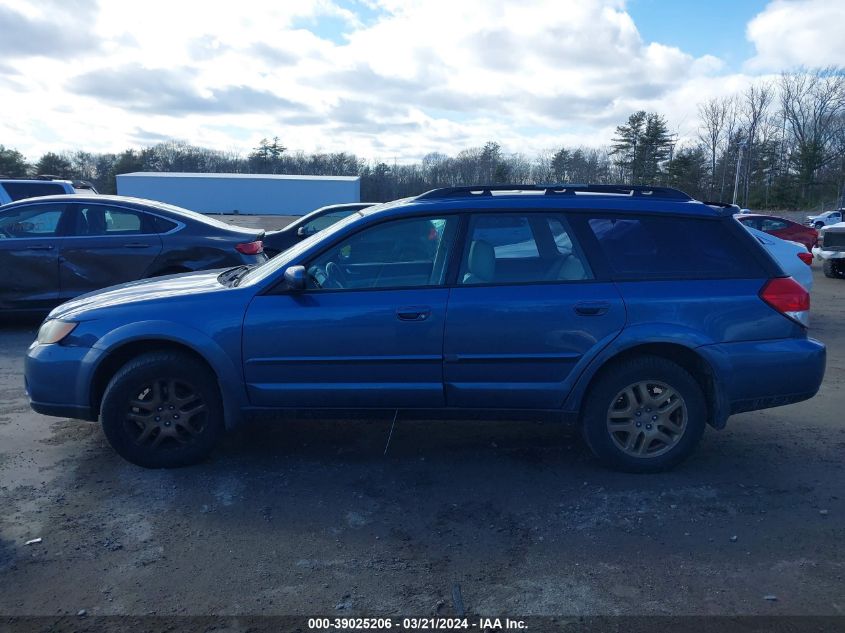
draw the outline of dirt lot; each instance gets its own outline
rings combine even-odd
[[[175,471],[146,471],[122,461],[110,449],[96,424],[43,417],[28,409],[22,385],[22,357],[36,326],[4,326],[0,339],[0,614],[193,614],[454,614],[453,587],[459,583],[466,611],[477,614],[845,614],[845,282],[826,279],[816,270],[812,333],[829,345],[826,381],[816,399],[788,407],[736,416],[724,432],[708,431],[696,455],[673,473],[651,476],[619,475],[599,469],[571,428],[546,424],[473,422],[445,423],[399,422],[387,457],[382,455],[390,420],[335,422],[255,423],[231,435],[209,464]]]

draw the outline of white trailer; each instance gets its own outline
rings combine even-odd
[[[325,205],[360,201],[360,177],[215,173],[186,173],[136,172],[117,175],[117,194],[122,195],[150,199],[172,204],[203,213],[281,215],[302,215]]]

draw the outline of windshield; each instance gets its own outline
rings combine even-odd
[[[330,239],[333,234],[340,231],[345,227],[364,216],[358,211],[330,226],[324,230],[305,239],[274,257],[264,264],[253,269],[240,280],[239,286],[248,286],[273,276],[278,270],[282,273],[289,263],[313,245],[325,239]]]

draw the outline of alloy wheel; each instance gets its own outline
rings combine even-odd
[[[141,387],[129,401],[125,424],[130,436],[136,445],[149,447],[156,450],[165,450],[193,443],[204,429],[208,414],[208,409],[201,395],[189,382],[179,379],[159,379]]]
[[[647,458],[659,456],[669,451],[679,442],[687,427],[688,414],[686,404],[679,392],[667,384],[656,381],[641,381],[632,384],[621,390],[612,401],[607,413],[607,430],[615,445],[626,454],[638,458]]]

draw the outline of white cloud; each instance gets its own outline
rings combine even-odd
[[[756,55],[747,63],[751,70],[784,70],[799,66],[814,67],[845,64],[845,38],[842,31],[845,24],[845,2],[841,0],[775,0],[767,5],[764,11],[751,20],[747,27],[747,37],[756,47]]]
[[[279,135],[289,149],[350,151],[369,158],[411,160],[432,151],[453,152],[494,138],[510,150],[531,153],[560,144],[607,144],[616,125],[638,108],[661,112],[684,134],[694,135],[696,102],[746,86],[753,78],[743,74],[726,75],[723,61],[709,54],[697,58],[676,47],[643,41],[622,0],[371,0],[358,0],[378,17],[368,21],[328,0],[247,0],[234,4],[217,0],[124,0],[120,1],[64,0],[64,6],[76,6],[73,37],[15,49],[14,65],[5,58],[0,83],[5,116],[0,121],[0,143],[20,149],[33,158],[47,150],[72,149],[114,151],[167,136],[222,149],[250,150],[262,137]],[[68,22],[50,21],[49,0],[8,0],[0,18],[16,26],[18,39],[48,37]],[[326,23],[345,25],[343,37],[319,37]]]

